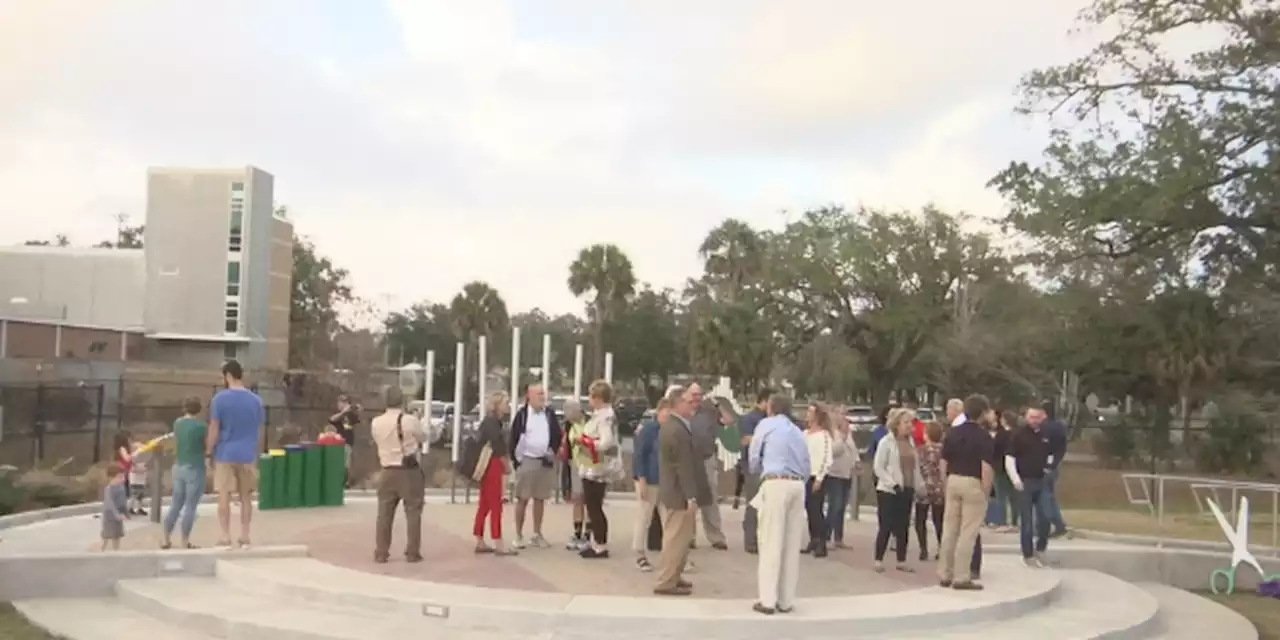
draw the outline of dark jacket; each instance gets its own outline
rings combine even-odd
[[[699,506],[711,505],[712,499],[709,481],[702,464],[702,459],[695,450],[693,437],[689,427],[679,418],[673,415],[660,425],[659,446],[660,485],[659,501],[664,507],[675,510],[687,508],[689,501],[694,499]]]
[[[658,450],[660,432],[661,428],[656,419],[644,421],[634,441],[633,477],[638,480],[643,478],[650,486],[659,486],[660,480],[660,468]]]
[[[501,419],[490,413],[479,424],[477,430],[477,441],[480,445],[489,444],[491,449],[491,455],[496,458],[509,456],[510,451],[504,426]]]
[[[717,439],[721,428],[719,411],[715,404],[708,399],[704,399],[701,406],[690,420],[695,451],[703,460],[713,457],[717,452]]]
[[[520,462],[515,454],[519,447],[519,443],[526,430],[529,406],[525,404],[520,407],[513,416],[511,431],[511,451],[514,465],[518,466]],[[547,461],[547,466],[553,465],[554,457],[560,446],[562,439],[562,431],[554,411],[549,407],[544,407],[544,411],[547,417],[549,434],[549,447]]]
[[[1053,457],[1049,465],[1049,469],[1056,470],[1062,462],[1067,450],[1067,428],[1063,423],[1057,420],[1048,420],[1044,426],[1048,442],[1049,454]]]

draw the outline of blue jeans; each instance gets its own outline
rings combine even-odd
[[[826,482],[826,515],[827,533],[830,540],[835,543],[843,542],[845,516],[849,502],[852,480],[847,478],[829,477]]]
[[[1047,494],[1047,512],[1048,521],[1052,526],[1053,531],[1058,533],[1065,532],[1067,528],[1060,506],[1056,497],[1056,486],[1060,473],[1060,468],[1054,468],[1046,474],[1044,487]]]
[[[1049,511],[1051,496],[1046,479],[1036,478],[1025,478],[1023,482],[1023,490],[1019,493],[1020,529],[1020,546],[1024,558],[1030,558],[1035,553],[1043,552],[1047,547],[1050,525]],[[1034,528],[1034,547],[1033,544],[1033,526]]]
[[[206,470],[205,466],[176,465],[173,471],[173,497],[164,522],[164,530],[166,538],[171,535],[180,513],[182,517],[182,536],[184,540],[189,540],[196,516],[198,506],[204,494],[206,482]]]
[[[1011,480],[1007,474],[996,472],[994,480],[994,496],[989,501],[985,522],[991,526],[1003,526],[1010,524],[1017,526],[1019,518],[1018,499]]]

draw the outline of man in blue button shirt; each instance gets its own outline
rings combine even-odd
[[[810,474],[810,459],[803,431],[795,426],[789,417],[792,409],[791,398],[783,394],[775,394],[768,401],[768,416],[755,429],[749,450],[748,470],[761,478],[760,490],[754,501],[760,512],[758,578],[758,600],[753,607],[756,612],[771,616],[774,612],[787,613],[793,609],[799,574],[800,551],[806,527],[805,510],[805,483]]]
[[[753,436],[759,424],[766,418],[768,403],[773,391],[767,389],[758,391],[756,408],[743,416],[740,422],[740,427],[742,442],[742,456],[740,460],[740,470],[743,475],[743,490],[747,504],[743,520],[744,547],[747,552],[753,554],[758,553],[757,529],[758,531],[757,512],[750,502],[759,490],[760,476],[751,472],[748,466],[748,455]],[[734,509],[738,506],[735,497]]]

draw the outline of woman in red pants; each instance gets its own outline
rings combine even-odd
[[[503,543],[501,526],[504,491],[504,477],[512,471],[504,421],[509,409],[508,396],[503,392],[496,392],[487,397],[485,406],[486,414],[478,427],[478,443],[481,447],[488,445],[492,453],[480,484],[477,513],[474,520],[473,534],[476,539],[475,553],[490,553],[500,556],[517,555],[516,551],[507,549]],[[486,545],[484,538],[484,525],[487,517],[493,546]]]

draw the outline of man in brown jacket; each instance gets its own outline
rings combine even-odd
[[[662,510],[663,543],[655,594],[688,596],[692,593],[692,584],[681,578],[686,565],[694,532],[694,520],[698,507],[709,504],[713,499],[709,483],[703,470],[702,459],[696,451],[689,421],[695,410],[691,395],[686,389],[674,388],[666,395],[672,407],[669,418],[660,425],[659,446],[659,491],[658,500]]]

